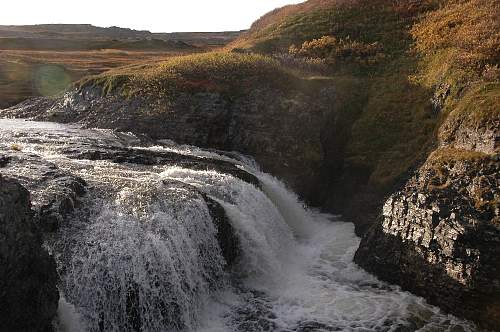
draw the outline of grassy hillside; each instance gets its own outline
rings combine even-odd
[[[245,48],[261,53],[284,53],[292,52],[294,56],[306,58],[320,58],[332,68],[332,77],[344,80],[348,77],[359,82],[358,89],[363,93],[352,97],[366,101],[355,109],[350,106],[357,101],[347,97],[353,93],[342,89],[337,90],[344,100],[344,105],[339,105],[340,111],[354,112],[350,141],[345,152],[345,161],[353,168],[366,170],[370,175],[370,182],[382,185],[390,185],[425,153],[439,119],[433,115],[430,102],[431,89],[413,83],[407,79],[417,69],[417,56],[411,53],[412,38],[408,29],[422,13],[431,8],[433,4],[425,1],[415,2],[411,5],[401,5],[397,2],[382,0],[360,0],[356,1],[322,1],[319,5],[314,1],[307,2],[298,13],[286,8],[292,15],[277,15],[266,26],[262,24],[231,46],[239,48]]]
[[[251,30],[230,46],[234,47],[245,48],[265,53],[287,51],[289,46],[293,44],[300,45],[304,42],[325,36],[334,36],[338,38],[346,38],[367,43],[376,42],[381,42],[387,51],[401,51],[410,40],[406,37],[408,33],[407,25],[412,23],[418,13],[426,10],[433,6],[432,0],[407,1],[375,0],[333,0],[325,1],[311,0],[302,4],[283,8],[268,17],[264,16],[261,20],[256,22]]]
[[[434,89],[438,95],[443,96],[443,111],[447,118],[447,124],[440,129],[440,137],[442,141],[449,140],[453,134],[450,130],[454,123],[465,123],[471,127],[478,128],[496,122],[500,117],[500,22],[498,18],[500,14],[500,1],[479,0],[445,1],[438,10],[429,13],[417,24],[412,27],[412,34],[416,41],[415,47],[420,55],[419,70],[414,77],[415,81],[422,86]]]
[[[253,35],[257,32],[288,17],[299,14],[315,10],[332,7],[334,5],[352,2],[355,0],[310,0],[299,4],[293,5],[288,5],[274,10],[264,15],[253,23],[250,30],[248,35]]]
[[[363,197],[363,191],[357,195],[363,210],[368,210],[374,192],[381,196],[399,182],[434,149],[437,135],[443,140],[452,136],[459,124],[474,122],[478,125],[487,122],[494,128],[500,107],[498,79],[499,67],[499,0],[417,0],[413,1],[381,0],[322,1],[311,0],[299,5],[286,7],[273,11],[256,22],[250,31],[231,44],[231,48],[266,54],[283,54],[296,60],[325,64],[332,79],[337,82],[337,110],[346,121],[348,139],[344,149],[329,149],[329,142],[337,142],[339,137],[326,138],[325,153],[342,154],[343,172],[339,172],[337,167],[331,168],[333,183],[343,191],[366,189],[368,197]],[[342,205],[346,194],[329,194],[333,204]],[[360,214],[355,203],[351,208],[354,214]],[[326,159],[334,160],[338,157],[332,155]]]
[[[125,96],[140,95],[148,95],[159,98],[174,98],[181,93],[192,93],[215,92],[235,98],[242,94],[251,87],[270,85],[282,87],[288,86],[287,82],[293,82],[293,75],[282,68],[278,61],[266,56],[258,55],[248,55],[223,52],[218,52],[194,55],[173,57],[159,63],[147,64],[116,69],[103,74],[84,78],[77,84],[82,87],[91,86],[102,86],[107,94],[118,92]]]

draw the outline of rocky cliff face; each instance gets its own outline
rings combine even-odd
[[[354,259],[357,263],[381,278],[398,284],[450,312],[476,321],[485,327],[495,330],[500,329],[500,270],[499,179],[500,162],[499,158],[500,126],[498,52],[498,1],[467,0],[458,2],[442,1],[440,5],[424,15],[410,30],[415,42],[415,49],[421,56],[415,80],[434,91],[433,108],[440,118],[435,149],[401,189],[387,199],[376,223],[363,239]],[[476,58],[473,62],[464,59]]]
[[[0,316],[2,320],[0,331],[44,331],[50,329],[51,322],[56,313],[59,295],[56,286],[57,277],[55,263],[43,247],[40,233],[33,221],[28,191],[14,181],[6,179],[0,175],[0,304]]]
[[[451,115],[440,130],[441,146],[432,153],[424,164],[406,184],[402,190],[395,193],[386,201],[378,220],[363,239],[354,260],[365,269],[390,282],[400,284],[403,288],[424,297],[430,302],[454,314],[474,320],[486,327],[496,329],[500,327],[500,227],[499,189],[500,185],[498,148],[499,126],[498,120],[492,119],[481,125],[475,125]]]

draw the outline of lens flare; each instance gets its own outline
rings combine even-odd
[[[68,88],[71,83],[71,77],[67,72],[64,67],[56,65],[43,65],[39,67],[34,71],[33,82],[34,88],[39,95],[44,96],[51,96],[61,92]]]

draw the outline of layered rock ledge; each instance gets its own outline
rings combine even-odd
[[[453,150],[442,148],[432,154],[426,162],[408,182],[402,190],[395,193],[386,201],[378,221],[363,239],[354,260],[364,268],[384,280],[401,285],[405,289],[424,297],[431,303],[439,306],[447,311],[478,322],[486,327],[495,329],[500,326],[500,211],[498,206],[500,182],[498,156],[463,150]],[[454,159],[447,159],[450,154]]]

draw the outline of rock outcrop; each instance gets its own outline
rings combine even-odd
[[[434,151],[401,190],[393,194],[386,202],[376,224],[365,235],[355,256],[355,261],[361,266],[384,280],[401,285],[405,289],[422,296],[430,302],[452,313],[472,320],[487,328],[498,329],[500,325],[500,194],[499,122],[494,117],[484,118],[482,123],[467,121],[462,114],[455,112],[450,115],[440,128],[438,149]]]
[[[41,235],[34,222],[28,191],[16,182],[7,179],[0,174],[0,303],[1,331],[45,331],[50,330],[52,320],[56,313],[59,295],[56,286],[57,277],[55,263],[53,259],[42,246]]]

